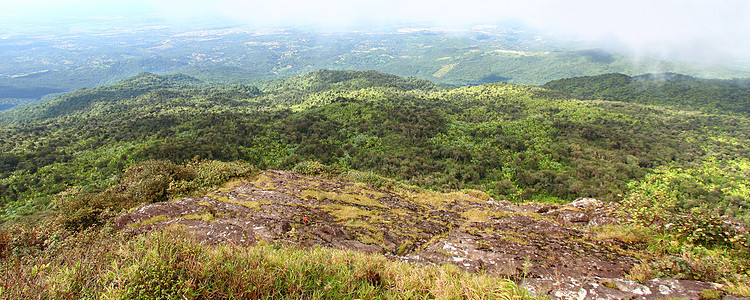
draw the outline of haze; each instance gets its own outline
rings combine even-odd
[[[4,22],[19,22],[30,23],[53,20],[66,20],[70,22],[90,17],[154,14],[169,23],[189,22],[198,18],[257,27],[315,27],[338,30],[408,23],[451,28],[467,28],[475,25],[513,22],[568,38],[595,41],[604,46],[638,54],[670,59],[719,63],[740,68],[750,68],[750,0],[688,0],[684,1],[666,0],[599,1],[587,0],[561,1],[542,0],[522,1],[497,1],[475,0],[452,1],[440,0],[425,1],[367,0],[354,2],[345,0],[306,1],[302,0],[258,1],[223,0],[213,1],[187,0],[165,0],[107,1],[77,0],[56,1],[50,0],[30,0],[26,1],[0,1],[3,10],[0,15]]]

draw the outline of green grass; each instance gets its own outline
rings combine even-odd
[[[370,211],[358,208],[358,207],[342,205],[340,204],[331,204],[329,205],[324,205],[320,206],[321,209],[327,212],[336,217],[337,221],[347,221],[358,220],[364,217],[369,218],[367,224],[373,223],[380,218],[374,213]]]
[[[135,223],[129,226],[132,229],[145,225],[153,224],[156,223],[168,220],[170,219],[168,216],[164,215],[159,215],[147,220],[146,220],[142,222]]]
[[[208,195],[208,197],[211,197],[216,200],[227,203],[238,204],[254,210],[260,210],[261,208],[261,203],[257,201],[248,200],[248,201],[233,200],[226,196],[218,195],[213,193]]]
[[[355,188],[349,188],[345,189],[345,193],[330,192],[314,189],[310,189],[302,191],[302,197],[307,198],[314,198],[318,200],[322,200],[326,199],[337,202],[365,206],[382,208],[386,207],[378,201],[372,199],[365,195],[368,191]]]
[[[302,249],[265,245],[246,247],[230,245],[209,246],[194,242],[184,233],[175,228],[127,239],[108,230],[80,234],[67,240],[65,247],[44,250],[44,254],[32,257],[9,256],[0,262],[0,299],[15,299],[33,297],[56,299],[60,298],[119,299],[530,299],[526,291],[507,279],[478,274],[468,274],[453,266],[420,266],[391,261],[380,255],[370,255],[356,252],[321,248]]]

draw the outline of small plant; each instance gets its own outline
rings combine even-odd
[[[717,214],[710,212],[707,207],[698,207],[691,210],[689,214],[685,217],[680,219],[675,230],[679,237],[692,244],[701,245],[708,247],[715,247],[719,246],[724,247],[743,249],[747,250],[750,246],[750,237],[746,231],[742,231],[728,223]]]
[[[629,272],[626,276],[627,279],[632,280],[638,282],[643,282],[654,278],[655,276],[654,271],[646,260],[640,264],[636,265],[631,268]]]
[[[406,240],[405,242],[398,247],[398,252],[396,252],[400,255],[403,255],[407,253],[413,246],[413,244],[414,244],[412,240]]]
[[[616,290],[619,290],[619,288],[616,283],[615,283],[612,281],[605,281],[601,282],[602,285],[608,288]]]
[[[293,171],[305,175],[333,175],[331,176],[339,175],[345,171],[341,168],[334,165],[330,165],[323,164],[317,161],[303,161],[294,166]]]
[[[722,299],[723,295],[724,296],[722,292],[718,290],[712,289],[704,289],[704,290],[700,292],[699,296],[701,300],[717,300]]]

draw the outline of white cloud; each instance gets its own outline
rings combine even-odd
[[[0,0],[0,17],[23,17],[25,21],[53,20],[58,19],[73,19],[81,17],[87,17],[105,15],[124,15],[130,13],[136,13],[148,10],[153,10],[149,0],[45,0]]]
[[[215,14],[240,22],[256,26],[303,26],[307,25],[343,27],[361,24],[388,24],[409,22],[413,23],[420,22],[443,27],[468,27],[476,24],[501,22],[512,18],[544,30],[575,37],[609,42],[633,51],[679,58],[710,60],[733,59],[744,59],[750,51],[750,0],[641,0],[619,1],[595,0],[528,0],[524,1],[494,0],[411,0],[363,0],[359,1],[339,0],[308,1],[302,0],[256,1],[232,0],[202,1],[152,0],[163,11],[170,14],[192,14],[196,15]]]
[[[6,13],[27,13],[49,15],[109,11],[115,15],[126,8],[140,7],[145,10],[154,8],[168,18],[187,21],[197,18],[217,17],[260,27],[299,26],[322,26],[343,28],[364,24],[425,23],[432,26],[449,27],[469,27],[477,24],[500,23],[511,19],[555,33],[593,40],[606,41],[634,51],[661,54],[666,56],[709,60],[744,59],[750,63],[750,4],[748,0],[559,0],[361,0],[262,0],[98,0],[0,0],[0,5]]]
[[[678,1],[674,0],[633,0],[625,2],[580,0],[560,2],[535,10],[524,10],[522,18],[533,25],[562,33],[570,34],[593,40],[608,40],[635,51],[678,58],[718,61],[727,58],[745,58],[750,51],[750,45],[746,37],[750,36],[750,1],[740,0],[717,0],[713,1],[691,0]],[[535,1],[542,7],[546,1]]]

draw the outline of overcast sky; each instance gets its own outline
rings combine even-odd
[[[743,60],[750,63],[750,0],[636,0],[618,1],[596,0],[418,0],[316,0],[270,0],[257,1],[233,0],[0,0],[0,17],[10,20],[9,16],[50,19],[61,17],[73,18],[98,15],[111,15],[154,12],[171,21],[186,21],[199,16],[209,16],[260,27],[301,26],[311,25],[338,28],[347,28],[364,24],[379,25],[408,22],[447,27],[468,27],[472,25],[500,23],[512,20],[543,30],[576,38],[601,41],[632,51],[705,61],[725,61]]]

